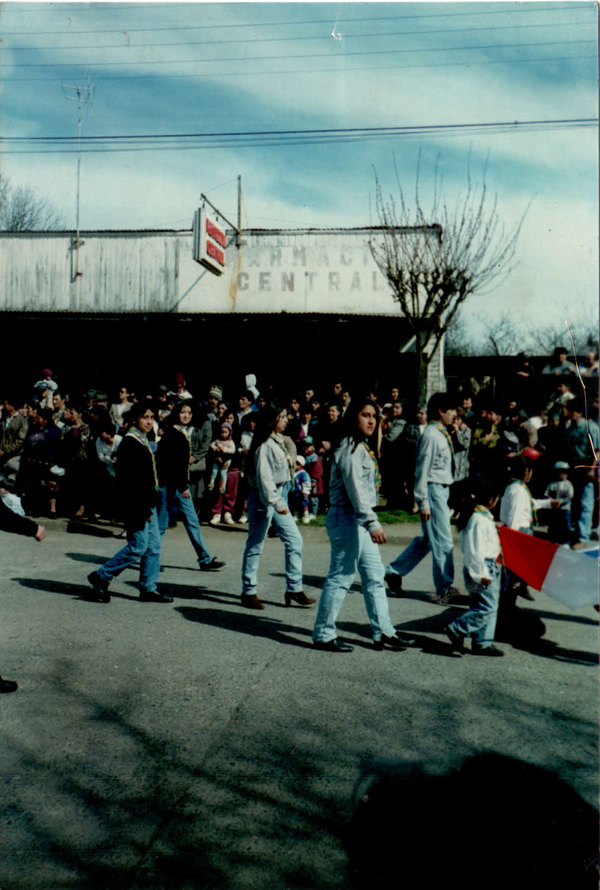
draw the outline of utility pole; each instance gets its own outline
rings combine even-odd
[[[241,174],[238,177],[238,223],[237,242],[237,246],[239,250],[241,243],[242,216],[242,197]]]
[[[75,240],[76,254],[76,261],[74,277],[76,278],[80,275],[79,266],[80,228],[80,186],[81,152],[82,110],[82,105],[85,104],[89,110],[93,103],[93,97],[95,86],[91,82],[90,73],[88,69],[86,78],[87,80],[85,87],[62,84],[66,100],[78,101],[78,149],[77,172],[76,207],[76,236]]]

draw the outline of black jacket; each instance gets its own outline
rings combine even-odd
[[[142,528],[149,515],[152,508],[157,506],[159,502],[159,495],[156,487],[151,453],[143,444],[131,436],[125,436],[118,449],[115,471],[117,490],[122,509],[124,514],[126,525],[135,527]]]
[[[190,445],[185,434],[172,427],[166,430],[160,441],[156,456],[159,481],[160,486],[183,492],[189,487],[189,461],[191,453]]]

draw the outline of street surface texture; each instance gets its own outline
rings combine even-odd
[[[182,525],[165,533],[160,586],[175,597],[172,605],[139,603],[136,570],[127,570],[112,583],[110,604],[87,601],[87,575],[122,546],[107,525],[91,528],[54,520],[43,543],[2,533],[2,676],[19,681],[19,691],[2,697],[2,890],[52,890],[94,888],[145,890],[313,888],[317,890],[383,886],[376,877],[361,884],[361,839],[373,865],[381,855],[406,874],[413,851],[403,846],[412,812],[399,793],[370,839],[363,833],[370,795],[403,777],[454,775],[466,759],[500,754],[493,775],[518,774],[528,765],[541,768],[573,798],[597,849],[597,789],[598,615],[592,608],[572,612],[540,594],[522,609],[536,614],[547,627],[543,642],[532,651],[500,642],[506,657],[493,659],[454,655],[442,629],[461,607],[433,605],[429,557],[405,581],[405,597],[388,599],[394,624],[417,638],[416,648],[402,652],[373,650],[358,577],[340,613],[339,635],[356,646],[350,655],[315,651],[310,644],[315,608],[284,607],[283,547],[278,539],[267,540],[260,567],[260,596],[267,610],[255,613],[240,607],[240,572],[246,527],[202,527],[210,551],[229,565],[218,573],[200,573]],[[327,571],[329,550],[325,529],[303,528],[305,592],[318,598]],[[434,858],[440,837],[448,836],[456,847],[469,838],[469,823],[459,809],[448,815],[432,804],[422,830],[425,847]],[[418,525],[390,526],[382,556],[387,562],[420,531]],[[523,801],[514,796],[515,837],[531,838],[531,817],[522,814]],[[456,578],[462,588],[460,548],[455,546]],[[389,886],[434,886],[396,880]]]

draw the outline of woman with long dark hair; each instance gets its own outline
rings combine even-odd
[[[382,651],[385,646],[399,650],[414,644],[414,639],[398,635],[390,620],[385,583],[385,570],[377,545],[386,543],[386,535],[373,508],[377,503],[380,478],[377,460],[372,445],[377,439],[379,411],[375,402],[368,398],[352,400],[346,414],[346,435],[333,457],[330,481],[330,506],[327,517],[326,526],[331,546],[331,561],[326,581],[321,596],[313,633],[313,643],[316,648],[330,651],[350,652],[354,647],[337,639],[336,619],[358,568],[375,648]]]
[[[285,549],[285,561],[286,583],[285,602],[288,607],[294,602],[305,607],[316,602],[303,593],[302,565],[302,538],[288,507],[287,496],[292,476],[292,463],[283,438],[288,422],[287,409],[276,407],[267,407],[260,412],[248,458],[251,491],[248,500],[248,517],[249,527],[242,568],[242,605],[248,608],[259,610],[265,609],[257,595],[259,561],[270,524],[274,522]]]
[[[157,590],[160,567],[161,539],[158,522],[159,486],[154,454],[147,437],[153,428],[154,410],[147,401],[136,403],[125,418],[129,428],[117,452],[116,481],[124,515],[127,543],[121,550],[88,577],[96,598],[100,602],[106,603],[110,601],[109,586],[113,578],[117,576],[126,568],[140,561],[140,601],[171,604],[172,597]]]
[[[192,404],[186,400],[177,404],[165,424],[166,428],[158,446],[156,460],[160,488],[159,492],[160,498],[158,517],[161,538],[167,529],[170,511],[173,506],[182,516],[185,529],[196,554],[200,571],[218,571],[226,564],[211,556],[205,544],[190,489],[190,467],[193,460],[192,453],[192,440],[193,428],[191,424],[193,413]]]

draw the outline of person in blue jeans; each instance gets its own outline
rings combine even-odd
[[[492,512],[498,500],[498,491],[487,482],[482,481],[477,484],[471,506],[461,516],[462,531],[461,538],[461,547],[463,555],[463,573],[466,587],[470,598],[469,609],[448,625],[445,630],[454,650],[461,654],[464,650],[464,638],[472,637],[471,652],[475,655],[494,657],[504,656],[504,652],[493,645],[501,588],[501,568],[498,562],[501,549],[498,533]]]
[[[158,446],[156,458],[159,481],[159,505],[158,518],[161,537],[166,533],[172,506],[182,515],[184,526],[196,554],[200,571],[217,571],[224,567],[225,563],[212,557],[205,544],[200,525],[191,494],[189,478],[192,455],[191,445],[193,430],[191,423],[193,415],[191,403],[182,401],[173,409],[171,422],[167,426]]]
[[[159,501],[159,487],[154,454],[148,440],[148,433],[153,429],[154,411],[145,401],[134,405],[127,418],[130,427],[118,449],[115,474],[118,493],[120,497],[124,514],[127,543],[120,551],[97,570],[88,576],[96,600],[106,603],[110,602],[109,587],[112,579],[139,560],[140,600],[148,602],[169,603],[173,601],[171,596],[158,592],[157,585],[160,569],[161,537],[158,524],[157,508]]]
[[[272,520],[285,549],[285,565],[286,581],[285,604],[289,607],[292,602],[304,606],[312,605],[315,600],[306,596],[303,590],[302,563],[302,538],[288,506],[288,494],[292,477],[292,462],[283,438],[288,422],[287,410],[271,406],[261,410],[254,433],[247,464],[251,489],[248,501],[248,536],[243,557],[241,604],[246,608],[261,610],[266,608],[257,595],[259,561]]]
[[[314,648],[335,652],[351,652],[354,646],[337,639],[336,621],[346,595],[354,580],[357,569],[360,575],[367,614],[370,622],[374,647],[379,651],[386,647],[401,650],[415,643],[414,639],[397,634],[390,618],[384,578],[385,572],[378,545],[386,542],[386,535],[373,509],[377,503],[380,478],[377,460],[371,445],[375,442],[379,417],[377,405],[370,399],[353,399],[346,413],[347,434],[334,454],[331,466],[329,503],[326,526],[331,548],[330,566],[320,599],[312,637]]]
[[[392,591],[399,594],[402,589],[402,578],[415,568],[428,553],[432,554],[435,591],[434,602],[443,606],[459,593],[454,586],[453,540],[448,502],[450,487],[454,480],[454,453],[463,447],[457,441],[455,424],[457,413],[453,397],[445,393],[435,393],[429,400],[427,410],[429,421],[418,441],[415,474],[414,498],[420,512],[422,536],[416,537],[398,557],[386,567],[386,582]]]

